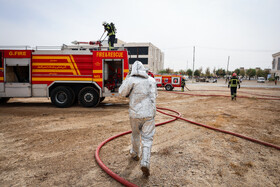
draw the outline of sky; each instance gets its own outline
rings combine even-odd
[[[203,69],[210,68],[210,70],[222,68],[226,71],[229,57],[229,70],[232,71],[237,68],[243,67],[246,69],[259,67],[263,69],[272,67],[272,54],[280,52],[280,0],[117,0],[0,0],[0,46],[27,45],[32,47],[39,46],[59,46],[70,43],[75,40],[82,41],[94,41],[99,40],[104,31],[102,21],[114,22],[117,29],[116,37],[125,42],[135,42],[152,43],[164,52],[164,68],[170,68],[176,70],[192,69],[194,60],[194,69]],[[195,47],[195,59],[193,59],[193,51]]]

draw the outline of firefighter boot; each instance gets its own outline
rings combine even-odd
[[[138,155],[134,156],[132,156],[132,159],[136,161],[140,161],[138,160],[140,159]]]
[[[143,149],[142,156],[141,165],[141,169],[143,173],[144,176],[148,177],[150,174],[150,156],[151,148],[147,147],[144,147]]]
[[[181,91],[184,92],[184,88],[182,86]]]
[[[136,161],[139,161],[141,155],[139,155],[139,154],[135,152],[131,149],[129,152],[131,156],[132,159]],[[140,146],[139,149],[140,150],[141,150]]]
[[[232,95],[231,97],[232,101],[234,99],[234,95]]]

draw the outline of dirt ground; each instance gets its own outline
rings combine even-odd
[[[69,108],[55,108],[47,98],[22,98],[20,99],[12,99],[6,104],[0,106],[0,186],[122,186],[103,171],[97,164],[94,157],[95,150],[100,143],[111,136],[130,130],[128,114],[128,100],[124,98],[107,98],[96,108],[84,108],[77,105]],[[280,186],[280,151],[276,149],[191,124],[181,120],[170,123],[156,128],[151,158],[151,177],[143,178],[139,163],[130,159],[129,151],[130,145],[130,135],[125,135],[110,142],[101,149],[100,156],[102,160],[111,170],[127,180],[139,186]],[[237,133],[280,146],[280,100],[264,100],[258,99],[256,94],[278,96],[280,99],[280,88],[246,88],[242,87],[239,91],[238,96],[249,96],[254,98],[238,98],[234,102],[228,97],[202,97],[176,94],[179,89],[171,92],[166,92],[159,88],[159,95],[157,101],[157,106],[173,109],[181,113],[184,118],[207,125]],[[225,87],[211,86],[216,83],[209,83],[210,87],[204,84],[187,84],[190,89],[195,90],[208,89],[221,91],[184,91],[193,94],[229,95],[229,89]],[[171,118],[158,112],[156,118],[156,124],[171,119]]]

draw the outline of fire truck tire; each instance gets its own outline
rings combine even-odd
[[[165,88],[167,91],[172,91],[173,89],[174,88],[170,85],[166,85]]]
[[[74,93],[71,88],[63,86],[59,86],[55,88],[51,91],[51,100],[54,105],[58,107],[63,108],[69,107],[73,104],[74,98],[75,97],[73,93]]]
[[[78,95],[78,99],[81,105],[85,107],[93,107],[97,106],[100,102],[100,98],[97,90],[92,87],[83,87],[85,88],[81,89]]]
[[[73,96],[73,97],[72,101],[71,106],[76,103],[78,103],[78,100],[76,95],[75,94],[75,93],[71,87],[69,87],[69,90],[72,92]]]
[[[8,97],[0,97],[0,104],[4,104],[7,103],[10,98]]]

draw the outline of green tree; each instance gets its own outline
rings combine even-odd
[[[239,77],[240,73],[240,69],[235,69],[234,71]]]
[[[170,74],[174,72],[172,69],[168,68],[167,67],[166,71],[169,75]]]
[[[190,69],[188,69],[186,73],[187,73],[188,76],[192,77],[192,75],[193,71]]]
[[[216,68],[214,66],[213,72],[213,76],[216,76]]]
[[[161,74],[165,74],[166,73],[166,69],[162,69],[164,70],[159,70],[158,73]]]
[[[179,70],[179,74],[184,75],[187,73],[183,70]]]
[[[256,70],[251,68],[247,70],[246,73],[246,74],[249,78],[250,81],[250,78],[255,76],[256,74]]]
[[[205,71],[205,75],[208,77],[212,76],[210,75],[211,73],[210,72],[210,68],[208,66]]]
[[[267,68],[265,71],[264,69],[264,73],[265,75],[264,76],[266,80],[269,73],[270,75],[270,72]]]
[[[224,77],[226,74],[225,70],[221,68],[216,71],[216,75],[219,76]]]
[[[173,70],[169,68],[165,68],[167,69],[160,70],[159,73],[160,74],[169,74],[173,73]]]
[[[200,76],[200,71],[199,70],[195,70],[194,72],[194,76]]]
[[[245,76],[245,72],[242,68],[242,70],[240,70],[240,74],[243,78]]]
[[[265,77],[265,72],[261,69],[259,69],[256,73],[257,77]]]
[[[198,76],[204,76],[203,72],[203,68],[201,66],[198,70],[200,75]]]

